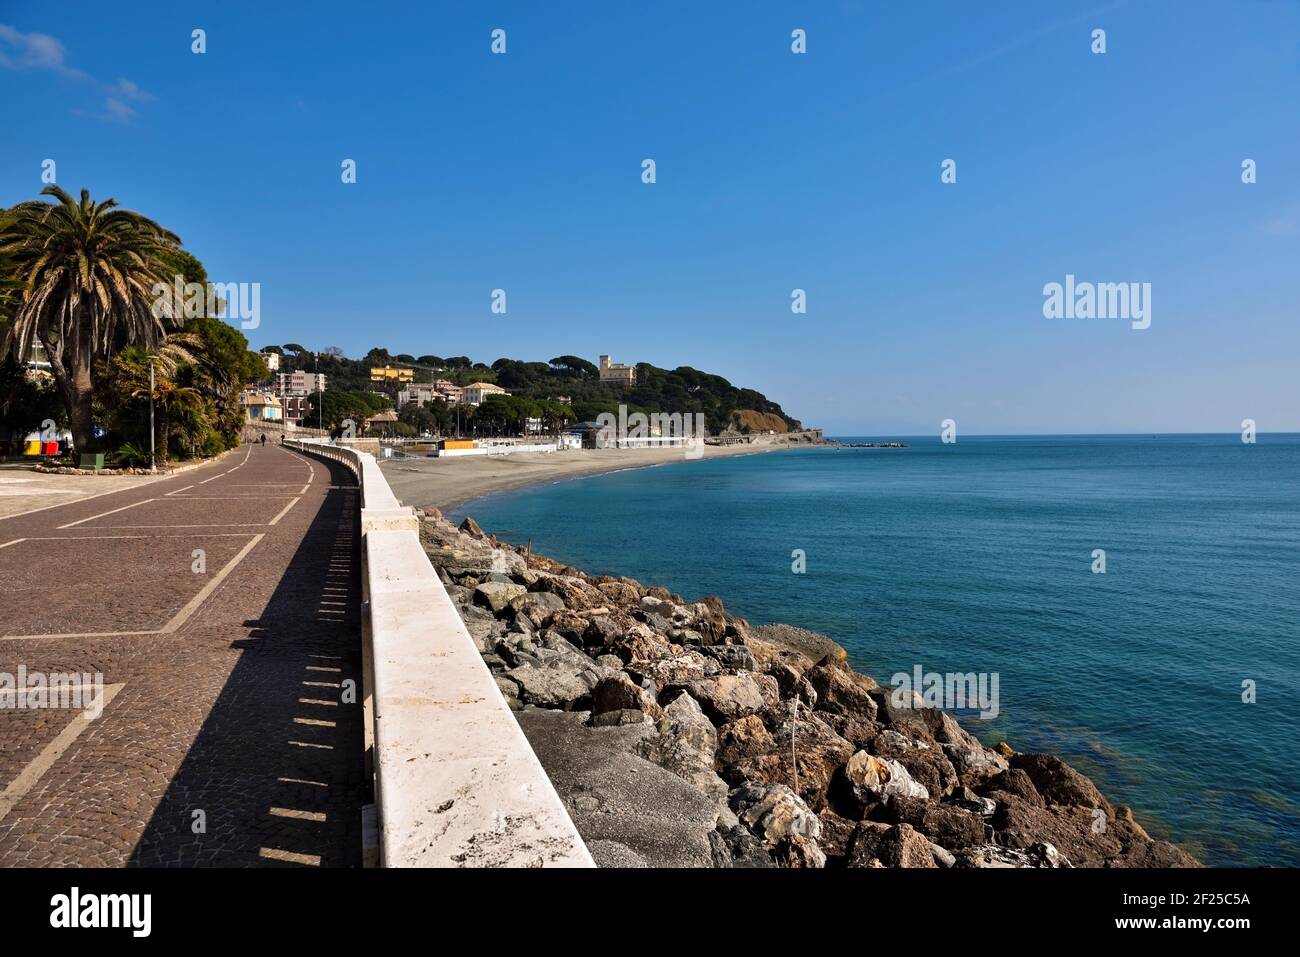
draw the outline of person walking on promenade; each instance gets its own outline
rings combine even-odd
[[[265,447],[266,443],[266,435],[263,433],[260,437],[260,442],[263,448]]]

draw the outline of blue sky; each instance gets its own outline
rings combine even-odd
[[[377,344],[401,353],[544,359],[565,353],[702,368],[763,391],[797,417],[840,433],[933,433],[951,416],[963,433],[1233,431],[1248,416],[1264,431],[1300,431],[1300,3],[1295,0],[1139,0],[1114,3],[580,3],[576,4],[68,4],[58,8],[0,2],[0,204],[37,194],[43,158],[56,159],[60,185],[116,198],[177,230],[216,281],[260,282],[262,318],[252,344],[295,342],[360,354]],[[1086,281],[1152,283],[1152,325],[1043,318],[1043,286],[1070,273]],[[808,314],[791,315],[791,289],[807,290]],[[490,54],[490,31],[507,30],[507,54]],[[491,314],[490,291],[506,289],[508,314]],[[190,53],[193,28],[207,30],[207,54]],[[790,52],[792,29],[807,30],[807,54]],[[340,183],[343,159],[357,160],[358,183]],[[1242,159],[1257,161],[1258,183],[1241,184]],[[940,183],[940,163],[957,160],[957,184]],[[1107,53],[1092,54],[1090,32],[1106,29]],[[657,161],[657,183],[641,183],[642,159]]]

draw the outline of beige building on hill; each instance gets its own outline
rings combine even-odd
[[[636,378],[636,372],[635,367],[619,363],[612,363],[610,355],[600,355],[599,360],[599,373],[601,382],[616,382],[631,385],[635,384]]]
[[[477,382],[464,387],[462,398],[464,404],[479,406],[487,396],[496,394],[505,395],[510,394],[507,390],[491,383]]]

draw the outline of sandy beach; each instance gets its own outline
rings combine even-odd
[[[553,453],[521,453],[506,455],[388,460],[381,464],[382,470],[396,496],[406,505],[422,508],[433,507],[445,510],[487,494],[588,475],[681,462],[685,460],[682,449],[577,449]],[[808,447],[812,443],[761,437],[752,444],[705,447],[702,457],[696,460],[779,451],[799,447]]]

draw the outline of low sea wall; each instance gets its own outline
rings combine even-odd
[[[378,863],[382,866],[595,866],[589,853],[507,704],[421,545],[418,517],[394,497],[372,454],[315,440],[286,440],[286,447],[343,464],[357,476],[362,502],[364,689],[368,765],[373,768],[378,834]]]

